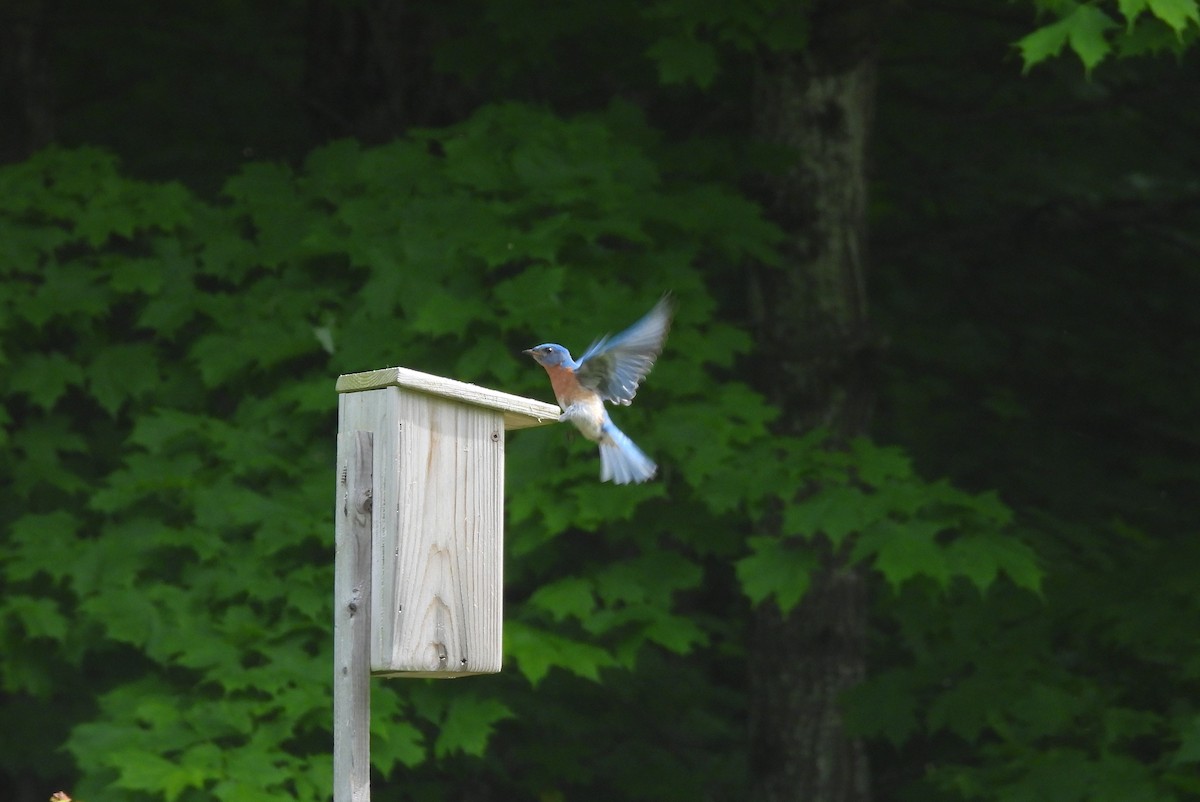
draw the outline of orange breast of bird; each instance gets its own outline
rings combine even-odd
[[[580,400],[586,392],[580,385],[574,371],[562,366],[545,367],[551,382],[552,388],[560,406],[565,409]]]

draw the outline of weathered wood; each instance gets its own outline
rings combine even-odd
[[[383,369],[339,376],[336,387],[338,393],[347,393],[374,390],[392,386],[405,388],[478,407],[485,407],[503,412],[505,430],[523,429],[556,422],[561,412],[558,406],[401,367]]]
[[[505,430],[557,421],[558,407],[398,367],[339,378],[339,431],[374,431],[376,492],[372,554],[371,671],[375,675],[448,678],[500,671],[502,647],[502,600],[504,447]]]
[[[369,742],[370,701],[369,646],[372,585],[371,578],[371,539],[373,512],[373,435],[366,431],[340,431],[337,442],[337,477],[335,523],[334,660],[334,802],[369,802],[370,793]]]
[[[504,466],[502,413],[484,408],[450,404],[416,393],[400,393],[397,414],[400,422],[393,488],[400,516],[397,524],[380,533],[374,564],[378,578],[378,617],[372,643],[372,671],[448,676],[499,672],[502,647],[503,476]],[[410,425],[403,421],[425,421],[426,425]]]

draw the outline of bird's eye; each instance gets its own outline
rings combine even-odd
[[[552,348],[548,346],[546,346],[541,349],[544,353],[548,353],[547,354],[552,352]]]

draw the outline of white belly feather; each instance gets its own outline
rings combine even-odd
[[[598,442],[602,439],[601,431],[606,419],[603,402],[597,395],[591,398],[577,401],[564,409],[560,420],[569,421],[575,425],[586,438]]]

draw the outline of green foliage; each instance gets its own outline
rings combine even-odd
[[[875,671],[846,701],[856,729],[884,742],[875,765],[931,767],[906,783],[913,798],[1011,800],[1049,798],[1195,799],[1194,766],[1175,762],[1188,737],[1197,683],[1195,643],[1179,635],[1199,612],[1194,591],[1196,518],[1170,500],[1195,497],[1196,384],[1175,379],[1197,336],[1192,300],[1199,288],[1190,253],[1171,244],[1197,224],[1187,160],[1195,111],[1149,97],[1176,97],[1194,82],[1194,62],[1114,60],[1083,81],[1074,69],[1052,64],[997,91],[997,73],[989,68],[964,69],[966,51],[939,40],[936,74],[955,77],[937,89],[918,72],[896,71],[881,88],[880,163],[897,165],[913,155],[912,141],[921,141],[954,169],[942,178],[888,182],[875,224],[891,269],[878,275],[879,322],[896,337],[879,426],[881,436],[902,443],[921,472],[954,476],[963,487],[997,487],[1014,512],[1010,543],[1032,547],[1043,574],[1036,597],[1000,580],[979,596],[961,583],[947,587],[945,605],[910,581],[874,600],[896,625],[875,634]],[[930,92],[919,115],[897,100],[913,92]],[[983,29],[958,28],[955,35],[970,40]],[[1137,208],[1134,219],[1112,212]]]
[[[802,599],[810,583],[810,572],[817,567],[817,558],[809,551],[795,546],[782,538],[760,536],[750,538],[747,543],[752,553],[738,561],[736,568],[738,578],[747,596],[756,604],[772,599],[784,610],[790,610]]]
[[[851,560],[873,567],[893,589],[914,580],[930,580],[944,591],[954,579],[964,579],[983,593],[1003,574],[1019,587],[1037,591],[1042,575],[1033,550],[1015,538],[1009,526],[1012,512],[992,494],[970,495],[943,482],[929,483],[915,475],[908,460],[897,449],[880,447],[860,438],[847,452],[822,448],[819,435],[796,442],[788,485],[812,488],[784,506],[780,516],[783,537],[751,537],[748,542],[751,553],[737,563],[737,575],[750,599],[757,604],[771,597],[786,612],[802,599],[812,570],[818,566],[812,550],[804,545],[818,539],[837,548],[849,543]],[[783,493],[781,488],[772,492],[777,499]]]
[[[446,716],[439,722],[439,732],[433,751],[436,758],[460,752],[479,757],[483,754],[497,722],[515,716],[508,706],[494,698],[487,698],[474,695],[469,692],[460,692],[448,701]]]
[[[281,793],[302,799],[323,797],[328,777],[329,551],[328,478],[335,374],[395,363],[540,396],[545,378],[516,358],[519,346],[554,334],[576,348],[671,287],[682,309],[654,388],[620,419],[667,467],[667,483],[620,489],[596,482],[593,448],[558,431],[521,434],[510,445],[510,538],[517,556],[509,590],[526,598],[509,608],[505,652],[517,671],[487,695],[385,685],[376,690],[376,766],[384,772],[485,755],[495,729],[529,714],[530,687],[544,688],[557,672],[596,684],[613,671],[637,671],[648,653],[689,656],[728,636],[728,623],[679,602],[705,583],[712,556],[742,554],[736,576],[752,602],[798,603],[812,562],[805,540],[856,538],[856,557],[876,566],[891,583],[964,576],[986,589],[1001,571],[1035,584],[1030,556],[1000,549],[1003,508],[938,486],[923,486],[898,454],[860,442],[850,452],[828,451],[820,438],[778,439],[768,428],[776,413],[743,383],[710,377],[751,345],[747,336],[708,317],[713,305],[693,261],[707,252],[756,255],[773,233],[742,198],[713,186],[664,180],[636,141],[647,140],[625,109],[568,121],[512,104],[485,109],[464,124],[371,150],[343,141],[312,153],[301,170],[252,163],[226,184],[226,203],[206,205],[176,187],[145,184],[120,177],[112,158],[95,151],[52,151],[0,175],[8,196],[26,199],[4,210],[5,241],[35,242],[9,270],[17,291],[5,299],[6,341],[20,358],[2,386],[22,470],[2,568],[12,589],[1,606],[7,636],[45,643],[40,670],[80,673],[111,649],[124,654],[123,669],[88,687],[100,714],[75,725],[66,744],[84,772],[80,794],[232,799]],[[781,504],[788,537],[744,538],[739,519],[766,516]],[[51,692],[27,667],[3,664],[5,688],[35,697]],[[617,280],[608,268],[616,259],[644,277],[641,286]],[[941,530],[963,530],[946,545],[931,540]],[[769,481],[753,466],[776,465]],[[62,195],[25,189],[62,186]]]
[[[670,403],[680,426],[712,425],[706,365],[728,365],[749,340],[703,315],[712,306],[692,262],[702,252],[742,253],[749,246],[747,201],[717,187],[665,181],[626,130],[646,138],[626,110],[568,121],[518,106],[496,106],[458,126],[372,150],[343,142],[314,152],[301,170],[253,163],[228,182],[223,204],[205,204],[178,188],[124,179],[110,156],[96,151],[52,151],[0,173],[4,198],[0,240],[9,244],[3,337],[12,365],[1,386],[19,472],[6,475],[20,503],[8,506],[3,574],[10,590],[0,607],[5,653],[24,640],[45,648],[0,665],[7,692],[43,699],[65,687],[97,711],[73,724],[67,746],[83,773],[77,792],[95,798],[321,798],[328,788],[330,526],[328,489],[336,373],[396,363],[535,395],[545,395],[544,377],[519,359],[518,347],[553,334],[578,347],[671,287],[680,299],[679,350],[660,393],[621,420],[646,446],[673,462],[705,466],[696,483],[720,484],[730,452],[765,435],[764,415],[748,404],[710,437],[666,443],[645,424]],[[530,707],[529,684],[541,687],[556,671],[597,683],[608,669],[635,670],[648,649],[684,656],[709,643],[707,627],[676,607],[677,595],[700,586],[706,573],[692,553],[661,549],[664,485],[617,490],[598,484],[593,450],[557,431],[523,434],[511,443],[513,542],[522,559],[509,590],[529,600],[511,607],[506,647],[517,672],[486,696],[386,684],[376,690],[376,766],[382,771],[484,755],[494,729]],[[715,514],[696,496],[693,530],[669,533],[679,543],[707,541]],[[550,543],[565,535],[598,542],[590,558]],[[615,279],[612,262],[641,267],[641,287]],[[755,399],[746,387],[730,382],[727,403],[741,405]],[[738,532],[730,527],[723,549],[737,548]],[[96,662],[115,668],[91,677]]]
[[[645,53],[656,63],[660,82],[665,85],[691,83],[703,88],[709,88],[721,68],[721,50],[752,51],[761,48],[773,52],[792,52],[802,50],[808,39],[808,16],[794,5],[778,0],[758,0],[748,3],[697,3],[678,0],[657,0],[645,6],[644,17],[662,27],[663,34],[652,43]]]
[[[1089,72],[1116,51],[1120,55],[1139,55],[1163,51],[1181,52],[1195,41],[1200,31],[1200,7],[1195,0],[1120,0],[1100,2],[1076,2],[1072,0],[1034,0],[1040,10],[1057,18],[1026,35],[1017,42],[1027,72],[1035,65],[1059,55],[1066,46],[1074,52]]]

